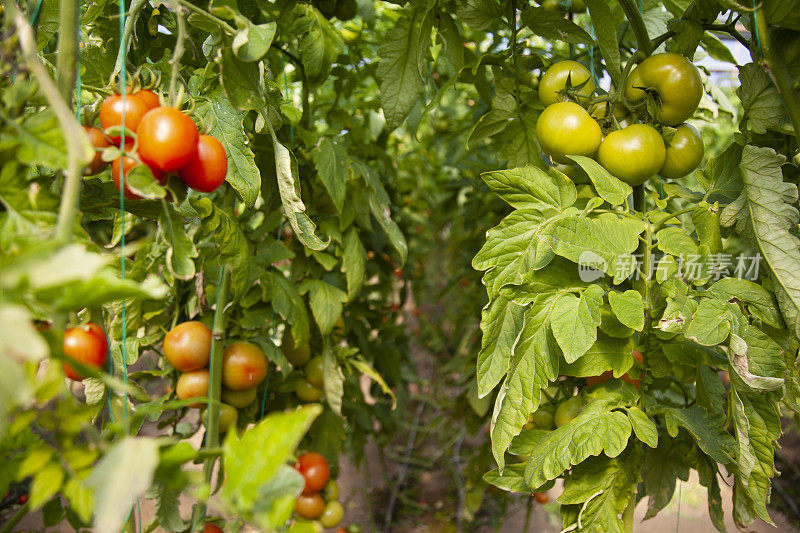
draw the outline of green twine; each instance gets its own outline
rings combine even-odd
[[[599,80],[596,71],[595,67],[594,54],[594,44],[590,44],[588,49],[590,61],[590,69],[591,75],[596,87],[599,87]],[[587,15],[587,20],[590,37],[594,40],[595,36],[595,31],[590,16]]]
[[[35,25],[38,19],[42,5],[44,0],[38,0],[38,1],[30,17],[30,22],[31,26]]]
[[[753,20],[754,32],[761,56],[763,57],[763,50],[760,38],[758,25],[757,18],[757,11],[753,11]],[[754,10],[758,10],[757,4],[757,0],[753,0],[753,6]]]

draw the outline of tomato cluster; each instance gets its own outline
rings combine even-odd
[[[573,166],[570,156],[593,157],[610,173],[630,185],[641,185],[657,174],[674,179],[689,175],[700,163],[704,153],[703,141],[698,131],[685,121],[693,115],[704,92],[698,70],[688,59],[676,53],[659,53],[645,59],[631,71],[620,94],[601,96],[599,100],[592,97],[597,89],[588,69],[576,61],[555,62],[544,74],[539,84],[539,98],[546,107],[537,120],[537,133],[542,150],[557,164]],[[636,122],[648,116],[647,110],[652,110],[652,123]]]
[[[98,369],[102,368],[107,361],[109,348],[106,334],[100,327],[93,323],[88,323],[84,326],[78,326],[66,330],[63,337],[63,354],[86,366]],[[80,381],[86,378],[68,363],[64,363],[63,368],[65,375],[72,380]]]
[[[324,395],[324,382],[323,359],[320,355],[312,358],[310,346],[306,343],[298,346],[289,329],[284,334],[282,341],[281,348],[289,363],[296,367],[303,367],[304,376],[297,381],[295,392],[298,398],[305,402],[314,402],[320,400]],[[341,338],[344,334],[344,320],[340,317],[334,325],[333,332],[334,339]]]
[[[267,377],[268,361],[262,349],[255,344],[243,341],[236,341],[225,348],[222,355],[222,388],[219,416],[219,428],[222,433],[236,426],[238,415],[237,409],[247,408],[255,399],[257,388]],[[207,367],[210,360],[212,340],[212,333],[206,325],[198,321],[188,321],[177,325],[168,332],[163,341],[163,352],[168,361],[180,372],[175,388],[176,396],[181,400],[207,397],[209,386],[209,372]],[[190,405],[194,407],[201,407],[203,402],[197,402]]]
[[[302,493],[297,498],[295,502],[295,511],[298,516],[310,520],[319,520],[322,526],[326,528],[336,527],[341,521],[344,515],[344,509],[338,500],[339,492],[338,485],[335,480],[330,480],[330,471],[326,460],[321,454],[314,452],[306,452],[299,456],[294,466],[303,476],[305,480],[305,485]]]
[[[125,131],[125,150],[112,161],[112,176],[115,186],[119,189],[121,176],[124,182],[131,170],[142,164],[146,165],[157,180],[163,185],[169,173],[175,172],[188,187],[203,192],[212,192],[225,182],[228,164],[226,152],[221,142],[213,136],[200,134],[192,118],[176,108],[161,105],[157,94],[146,88],[126,95],[114,94],[104,99],[100,106],[99,115],[102,130],[92,127],[84,127],[96,154],[84,173],[88,175],[96,174],[105,168],[107,164],[103,159],[102,152],[112,145],[120,145],[123,127]],[[125,183],[124,192],[126,199],[138,199],[142,198]]]

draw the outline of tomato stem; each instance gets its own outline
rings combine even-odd
[[[185,0],[175,0],[176,3],[214,22],[220,26],[224,31],[230,35],[234,35],[237,31],[235,29],[223,20],[213,15],[207,11]]]
[[[638,9],[632,0],[617,0],[625,13],[627,19],[636,39],[639,50],[647,56],[651,55],[651,42],[643,19]]]
[[[125,59],[126,55],[139,13],[145,4],[147,0],[132,0],[125,22],[122,41],[120,48],[120,52],[117,58],[114,70],[112,74],[112,79],[119,73],[122,67],[122,63]]]
[[[79,31],[79,2],[69,1],[59,2],[59,30],[56,56],[57,66],[58,85],[61,96],[66,102],[70,102],[75,83],[77,70],[78,39]]]
[[[633,533],[634,527],[634,515],[636,500],[636,490],[634,490],[631,495],[622,516],[623,520],[624,530],[625,533]]]
[[[177,0],[173,0],[177,25],[176,45],[170,62],[171,68],[169,91],[170,105],[176,108],[179,104],[176,95],[177,81],[180,75],[180,62],[185,50],[186,30],[185,17],[181,5]]]
[[[14,528],[27,514],[29,510],[29,504],[25,502],[0,530],[0,533],[11,533],[14,529]]]

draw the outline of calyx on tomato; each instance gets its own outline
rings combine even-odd
[[[595,84],[588,69],[582,64],[575,61],[568,60],[555,63],[547,69],[539,84],[539,96],[542,103],[547,106],[564,101],[568,101],[567,95],[561,93],[566,89],[568,81],[570,86],[577,94],[588,98],[595,91]]]
[[[675,126],[681,124],[693,115],[698,106],[703,94],[702,80],[696,67],[685,57],[676,53],[666,52],[653,55],[645,59],[630,72],[625,87],[625,96],[631,103],[643,101],[649,89],[658,95],[658,109],[654,118],[661,124]]]

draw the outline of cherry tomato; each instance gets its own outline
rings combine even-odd
[[[666,149],[666,154],[665,161],[659,172],[662,177],[674,179],[684,177],[693,171],[700,163],[704,154],[704,146],[702,137],[695,127],[686,122],[678,127],[676,132]]]
[[[313,358],[305,365],[304,370],[306,376],[306,380],[312,385],[318,388],[324,388],[323,358],[320,355]]]
[[[224,530],[218,526],[214,524],[207,523],[204,527],[204,533],[224,533]]]
[[[182,373],[179,377],[176,384],[176,396],[182,400],[192,398],[204,398],[208,396],[209,384],[209,371],[205,368]],[[199,402],[190,405],[197,408],[203,404]]]
[[[342,526],[339,526],[336,530],[336,532],[334,533],[348,533],[347,529]]]
[[[282,341],[281,348],[288,361],[294,366],[297,367],[305,365],[310,360],[310,347],[307,343],[300,346],[296,346],[295,340],[292,335],[291,328],[287,327],[284,333]]]
[[[305,477],[305,486],[302,494],[311,494],[316,493],[323,489],[328,482],[330,474],[328,464],[324,456],[315,452],[307,452],[299,456],[298,461],[294,466]]]
[[[330,480],[325,487],[323,491],[323,494],[326,501],[337,500],[339,495],[339,488],[338,483],[334,480]]]
[[[197,127],[192,119],[176,108],[163,106],[148,111],[141,120],[138,132],[139,154],[142,160],[149,165],[165,172],[176,171],[190,162],[197,149],[199,135]]]
[[[582,402],[580,396],[574,396],[561,403],[556,410],[554,420],[557,427],[561,427],[576,417],[582,408]]]
[[[598,376],[591,376],[587,378],[587,387],[590,388],[607,381],[613,377],[613,371],[606,371]],[[626,372],[619,378],[634,385],[639,391],[640,387],[640,381],[633,378]],[[640,364],[642,364],[643,360],[642,354],[635,348],[632,353],[635,360]]]
[[[306,402],[315,402],[321,399],[324,395],[324,390],[321,389],[314,386],[304,379],[301,379],[296,386],[295,392],[300,399]]]
[[[590,108],[590,115],[598,120],[609,119],[613,116],[620,120],[624,119],[627,116],[628,112],[624,105],[620,103],[615,104],[612,109],[609,102],[603,101]]]
[[[565,89],[569,78],[571,88],[582,86],[576,91],[579,96],[589,97],[595,91],[595,85],[590,72],[583,64],[569,60],[555,63],[547,69],[539,84],[539,96],[543,106],[549,106],[558,102],[570,101],[566,94],[561,94]]]
[[[227,172],[227,156],[224,148],[219,140],[210,135],[200,135],[197,145],[197,149],[185,166],[179,170],[179,175],[185,184],[193,189],[203,192],[211,192],[219,187],[225,180]]]
[[[548,106],[537,119],[537,133],[542,150],[551,156],[555,162],[566,164],[573,163],[565,155],[579,155],[592,157],[597,151],[602,139],[602,132],[599,125],[588,113],[584,108],[574,102],[561,102]]]
[[[206,367],[209,363],[212,338],[212,333],[206,325],[198,321],[188,321],[177,325],[168,332],[163,341],[163,350],[168,361],[179,371],[186,372]]]
[[[643,184],[656,174],[664,164],[666,152],[662,136],[653,127],[643,124],[633,124],[621,130],[617,130],[609,133],[600,145],[597,158],[600,164],[613,175],[632,186]]]
[[[531,414],[527,423],[523,427],[526,429],[540,429],[547,430],[552,429],[554,421],[553,414],[541,408]]]
[[[144,102],[149,109],[153,109],[159,107],[160,103],[159,96],[154,92],[150,90],[144,89],[133,94],[133,96],[138,98]]]
[[[702,82],[697,68],[685,57],[676,53],[666,52],[653,55],[645,59],[630,72],[625,87],[625,97],[631,102],[635,103],[643,100],[646,96],[645,90],[653,90],[657,92],[660,102],[659,110],[654,118],[661,124],[676,126],[684,122],[694,114],[702,97],[703,91]]]
[[[63,335],[63,354],[87,366],[100,369],[105,365],[108,355],[108,342],[105,334],[101,328],[93,323],[89,323],[83,326],[67,329]],[[73,380],[80,381],[86,378],[65,362],[63,368],[66,376]]]
[[[21,505],[23,505],[28,502],[29,496],[27,493],[22,493],[18,498],[18,503]]]
[[[229,389],[235,391],[242,391],[256,387],[264,380],[267,374],[268,364],[267,358],[261,348],[255,344],[242,341],[238,341],[225,348],[223,353],[222,376],[222,383]]]
[[[311,520],[318,518],[323,512],[325,508],[325,503],[321,496],[317,493],[308,495],[302,494],[298,496],[295,502],[295,512],[302,517]]]
[[[236,427],[238,416],[238,411],[233,407],[224,403],[220,403],[219,408],[218,428],[220,434],[227,433],[229,429]],[[206,410],[202,413],[201,417],[203,425],[206,427],[208,411]]]
[[[98,173],[106,167],[108,163],[102,160],[102,151],[111,145],[111,143],[105,135],[102,130],[92,127],[83,127],[88,137],[91,144],[95,150],[94,156],[92,160],[88,165],[85,171],[85,175],[93,175]]]
[[[221,395],[222,401],[236,408],[243,409],[252,404],[256,397],[257,389],[256,387],[242,391],[235,391],[223,388]]]
[[[124,112],[125,129],[136,134],[144,116],[149,110],[145,101],[132,95],[125,95],[124,100],[122,95],[112,95],[104,99],[100,107],[99,114],[101,126],[105,130],[122,125],[123,113]],[[115,144],[119,144],[122,135],[118,133],[113,135],[109,135],[110,140]],[[126,138],[130,136],[126,133]]]
[[[142,163],[127,155],[124,155],[112,161],[112,179],[116,190],[118,191],[120,187],[120,165],[122,165],[124,170],[125,184],[124,194],[126,198],[133,200],[143,199],[128,186],[127,177],[131,170]],[[164,182],[164,173],[151,167],[150,170],[156,180],[163,184]]]
[[[342,505],[337,501],[329,501],[325,506],[324,510],[319,519],[323,527],[328,528],[336,527],[341,521],[344,515],[344,510]]]
[[[536,501],[541,504],[545,504],[549,502],[549,496],[544,492],[535,492],[534,495]]]

